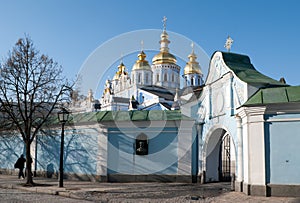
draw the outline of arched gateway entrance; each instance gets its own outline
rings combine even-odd
[[[217,128],[208,135],[205,142],[204,147],[203,160],[204,162],[203,167],[203,171],[205,171],[205,182],[227,181],[231,181],[233,174],[235,174],[235,164],[236,160],[235,153],[235,149],[233,141],[229,133],[225,129],[221,128]]]

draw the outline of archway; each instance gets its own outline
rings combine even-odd
[[[222,128],[217,128],[207,135],[205,143],[203,154],[203,159],[204,163],[203,167],[203,171],[205,171],[205,182],[227,181],[231,181],[232,176],[235,174],[236,166],[236,160],[235,149],[234,144],[232,138],[229,133],[229,132]]]

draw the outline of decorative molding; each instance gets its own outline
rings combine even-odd
[[[233,89],[236,91],[234,91],[236,94],[235,93],[236,97],[235,104],[233,105],[237,106],[241,106],[245,101],[244,94],[245,96],[244,92],[245,94],[245,88],[243,87],[244,85],[240,83],[236,80],[233,83]]]
[[[300,121],[300,117],[298,118],[276,118],[268,119],[265,121],[270,122],[291,122]]]
[[[246,117],[253,116],[257,116],[264,115],[266,112],[266,107],[264,106],[255,106],[253,107],[243,107],[239,108],[236,115],[241,117],[242,119]]]

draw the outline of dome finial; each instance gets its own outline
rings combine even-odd
[[[163,31],[161,35],[161,39],[159,43],[160,43],[161,47],[160,45],[160,51],[163,52],[167,52],[169,51],[168,44],[171,42],[168,39],[168,35],[166,31],[166,20],[167,20],[166,16],[164,16],[162,21],[163,23]]]
[[[145,50],[144,49],[144,42],[145,41],[141,40],[141,51]]]
[[[194,42],[192,41],[191,45],[192,49],[192,53],[194,53]]]
[[[121,57],[120,64],[123,64],[123,53],[121,53]]]
[[[166,16],[164,16],[162,21],[163,23],[163,31],[166,31],[166,23],[167,19]]]

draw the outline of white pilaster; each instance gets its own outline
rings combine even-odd
[[[236,115],[237,129],[237,148],[237,177],[236,181],[241,182],[243,181],[243,146],[242,129],[242,121],[241,117],[237,116]]]
[[[97,159],[97,175],[104,177],[108,176],[107,175],[107,147],[108,137],[107,129],[101,127],[99,130],[99,134],[98,141],[99,151]]]
[[[179,123],[178,130],[178,175],[191,175],[191,171],[192,163],[191,164],[192,158],[191,150],[192,148],[192,141],[193,143],[192,136],[192,129],[194,122],[192,121],[183,121],[183,120]]]
[[[265,152],[264,115],[266,107],[243,107],[239,109],[238,116],[242,117],[243,155],[244,164],[243,168],[244,170],[243,179],[243,190],[246,194],[257,195],[266,195],[266,183]]]

